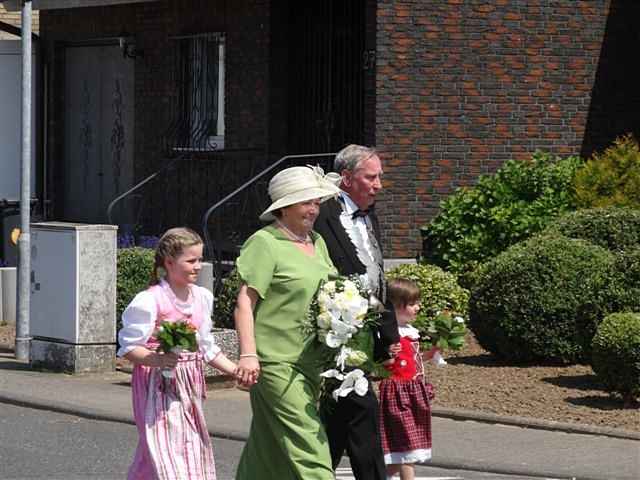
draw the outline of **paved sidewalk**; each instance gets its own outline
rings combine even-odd
[[[432,465],[450,468],[475,470],[507,474],[587,480],[640,480],[640,432],[607,429],[515,418],[435,408],[433,422],[434,455]],[[102,420],[133,423],[130,396],[130,374],[122,372],[74,376],[57,373],[37,372],[7,354],[0,354],[0,402],[8,403],[61,412]],[[217,389],[210,391],[205,406],[205,414],[211,435],[244,441],[248,433],[251,418],[248,393],[235,389]]]

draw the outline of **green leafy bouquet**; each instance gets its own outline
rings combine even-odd
[[[437,313],[434,317],[429,319],[423,332],[422,344],[429,350],[428,355],[435,364],[439,366],[446,365],[446,361],[442,358],[441,352],[445,350],[460,350],[464,345],[464,341],[467,330],[463,316],[444,310]]]
[[[197,338],[196,336],[197,330],[189,321],[180,320],[175,322],[165,321],[160,324],[156,332],[155,336],[159,343],[158,351],[165,353],[172,353],[179,354],[185,351],[194,352],[198,350]],[[163,369],[162,375],[168,378],[174,378],[174,373],[173,369]]]

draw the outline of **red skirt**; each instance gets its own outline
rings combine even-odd
[[[379,393],[379,421],[382,443],[386,464],[422,463],[431,459],[432,436],[431,431],[431,409],[430,404],[433,397],[433,388],[431,384],[425,384],[422,380],[398,381],[391,379],[385,379],[380,382]]]

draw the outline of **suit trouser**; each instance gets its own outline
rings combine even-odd
[[[380,440],[378,417],[378,401],[370,385],[366,395],[360,396],[353,391],[346,397],[340,398],[330,413],[325,419],[327,435],[329,440],[330,450],[334,469],[337,467],[345,450],[349,457],[353,473],[356,480],[386,480],[384,457]]]

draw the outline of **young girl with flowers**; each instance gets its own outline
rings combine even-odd
[[[401,480],[413,480],[415,473],[414,464],[430,460],[432,443],[431,432],[431,401],[433,397],[433,387],[425,382],[420,347],[420,336],[418,330],[409,324],[415,320],[420,307],[420,291],[415,283],[406,279],[391,279],[387,286],[387,296],[394,306],[399,330],[401,350],[394,358],[385,362],[386,368],[391,372],[391,376],[381,380],[379,394],[379,421],[385,461],[389,478],[399,473]]]
[[[139,435],[139,441],[133,462],[128,473],[128,480],[216,480],[215,468],[212,448],[202,409],[202,402],[206,395],[203,360],[227,374],[235,374],[236,365],[223,354],[215,343],[211,333],[212,294],[206,289],[195,285],[201,267],[203,243],[199,235],[188,228],[174,228],[167,231],[160,239],[156,248],[155,261],[150,287],[136,296],[123,313],[123,327],[119,333],[119,356],[123,356],[134,364],[132,379],[132,394],[134,415]],[[166,343],[167,332],[160,329],[166,323],[184,322],[182,331],[195,333],[196,351],[180,350],[166,353],[161,347],[160,337]],[[170,371],[169,375],[163,377],[163,371]]]

